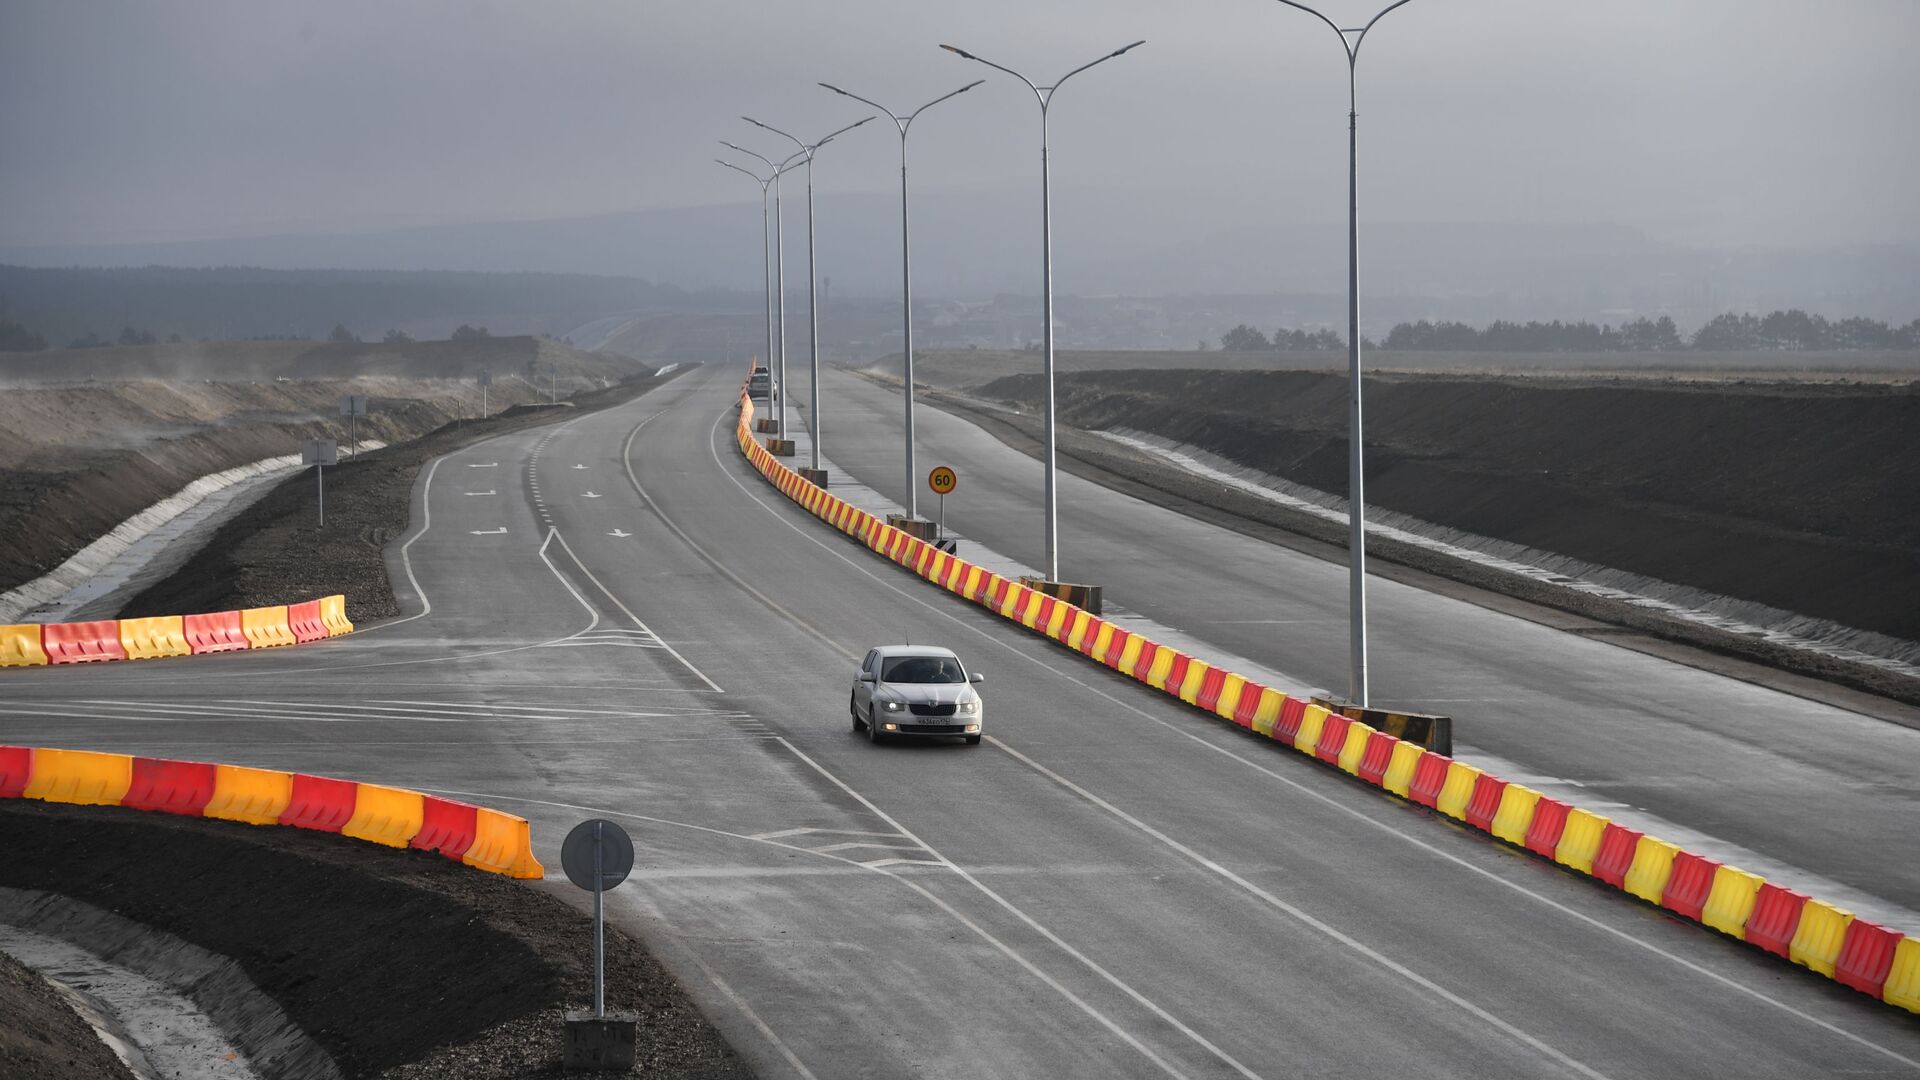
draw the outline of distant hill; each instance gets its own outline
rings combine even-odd
[[[1831,317],[1859,315],[1905,322],[1920,310],[1920,247],[1898,245],[1808,249],[1698,249],[1669,244],[1630,228],[1607,224],[1433,223],[1370,221],[1361,233],[1365,294],[1407,300],[1395,318],[1620,320],[1639,314],[1665,314],[1695,326],[1722,312],[1799,307]],[[701,289],[759,293],[762,271],[760,207],[746,201],[540,221],[474,223],[326,236],[286,235],[157,244],[0,249],[0,261],[35,266],[147,265],[449,269],[607,275],[678,287],[682,305],[698,303]],[[1056,282],[1062,296],[1343,295],[1345,224],[1276,224],[1322,211],[1281,202],[1260,210],[1185,201],[1157,192],[1062,188],[1055,190]],[[915,193],[916,290],[927,299],[979,300],[1002,294],[1030,295],[1038,291],[1039,208],[1036,190],[945,190],[929,187]],[[819,194],[818,243],[823,298],[898,296],[898,201],[891,192]],[[796,298],[805,296],[805,201],[790,189],[786,216],[789,287]]]
[[[456,341],[428,341],[399,344],[280,341],[238,341],[150,345],[23,353],[0,353],[0,380],[15,382],[129,381],[142,379],[247,382],[278,379],[335,380],[364,376],[392,376],[416,379],[472,379],[487,370],[500,382],[519,378],[544,383],[549,364],[564,378],[613,379],[652,372],[653,368],[620,354],[576,349],[557,342],[526,336],[509,336]]]
[[[573,327],[610,314],[681,309],[701,303],[676,288],[636,279],[572,274],[359,270],[287,270],[232,266],[208,267],[42,268],[0,264],[0,317],[21,323],[56,349],[88,334],[114,342],[124,327],[148,333],[158,338],[230,340],[269,336],[323,340],[337,324],[364,338],[377,340],[394,328],[418,338],[445,338],[461,323],[484,326],[497,335],[540,333],[562,335]]]

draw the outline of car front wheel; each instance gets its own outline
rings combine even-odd
[[[849,711],[851,720],[852,730],[857,733],[863,730],[866,726],[858,712],[856,699],[850,695],[849,704]]]

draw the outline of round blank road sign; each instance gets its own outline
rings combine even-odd
[[[603,819],[592,819],[575,826],[563,841],[561,860],[565,874],[572,883],[584,890],[594,891],[594,870],[595,829],[599,828],[601,851],[601,868],[599,888],[603,891],[610,890],[625,880],[633,865],[634,850],[630,837],[619,825]]]
[[[931,490],[940,495],[951,494],[957,486],[957,474],[952,468],[945,466],[940,466],[933,469],[928,476],[928,483]]]

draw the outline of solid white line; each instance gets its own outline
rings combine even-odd
[[[503,708],[523,712],[577,713],[592,716],[624,717],[638,714],[628,711],[536,705],[512,702],[492,704],[430,701],[402,699],[368,699],[370,704],[439,706],[446,709],[487,710]],[[661,711],[651,709],[643,715],[654,716],[678,715],[693,718],[704,716],[747,715],[736,711],[716,709],[700,706],[691,706],[674,711]]]
[[[735,1007],[739,1009],[804,1080],[818,1080],[817,1076],[803,1064],[799,1058],[760,1016],[710,967],[689,950],[686,954],[705,976]]]
[[[802,761],[882,820],[919,845],[958,876],[1078,962],[1250,1080],[1258,1080],[1256,1074],[1189,1026],[1065,941],[963,868],[957,865],[845,782],[781,736],[775,740]],[[1129,1034],[1102,1018],[1107,1027],[1166,1071],[1178,1075],[1170,1065]]]
[[[430,465],[422,488],[421,505],[423,526],[402,544],[400,551],[402,565],[414,594],[421,602],[421,610],[417,613],[357,630],[357,636],[403,624],[428,615],[432,610],[431,601],[417,578],[410,556],[410,548],[431,529],[431,492],[433,480],[441,463],[447,459],[445,455],[434,459]]]
[[[501,795],[440,789],[422,789],[431,794],[526,803],[655,823],[741,840],[756,842],[793,852],[830,860],[884,876],[921,896],[1060,995],[1102,1026],[1133,1047],[1171,1076],[1185,1080],[1184,1075],[1153,1053],[1109,1018],[1038,967],[1030,960],[919,883],[883,867],[874,867],[834,854],[821,854],[805,848],[773,841],[756,841],[753,837],[705,826],[620,811]],[[782,737],[777,740],[793,751],[793,746]],[[937,864],[952,868],[951,863]]]
[[[1274,771],[1079,679],[1074,673],[1014,645],[934,604],[917,594],[879,576],[870,567],[818,539],[761,500],[722,465],[715,447],[719,423],[717,419],[709,438],[710,452],[724,474],[775,518],[817,546],[850,565],[885,588],[958,625],[995,646],[1112,703],[1216,753],[1222,754],[1385,834],[1634,945],[1675,964],[1808,1023],[1918,1070],[1920,1062],[1804,1011],[1469,862],[1404,830],[1373,818],[1305,784]],[[1211,722],[1207,727],[1210,734],[1227,734]]]
[[[722,689],[641,620],[600,581],[584,564],[572,550],[564,536],[555,531],[550,535],[558,540],[572,560],[594,585],[639,628],[650,635],[691,673],[702,681],[716,693],[725,693]]]
[[[1465,1010],[1496,1029],[1570,1069],[1595,1080],[1607,1080],[1603,1074],[1483,1008],[1290,903],[1283,900],[1205,855],[1173,838],[1042,765],[992,735],[987,741],[1038,773],[1095,806],[1306,925],[1433,994]]]

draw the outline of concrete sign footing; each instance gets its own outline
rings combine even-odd
[[[828,485],[828,471],[824,469],[815,469],[803,467],[797,470],[801,478],[821,489],[826,489]]]
[[[597,1019],[590,1010],[578,1010],[565,1013],[563,1067],[569,1071],[602,1071],[623,1072],[632,1070],[637,1060],[637,1012],[611,1011]]]
[[[1094,615],[1102,614],[1102,586],[1047,581],[1039,578],[1021,576],[1018,582],[1025,587],[1073,604]]]

